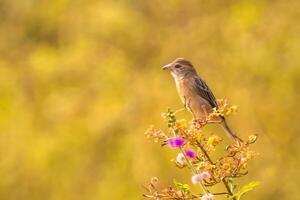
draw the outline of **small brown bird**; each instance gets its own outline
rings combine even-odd
[[[190,111],[194,116],[194,118],[198,119],[205,120],[208,115],[212,112],[214,108],[218,109],[218,105],[216,101],[215,97],[212,92],[207,85],[201,78],[197,73],[191,62],[183,58],[178,58],[169,64],[168,64],[161,68],[165,70],[170,70],[171,73],[175,81],[178,92],[183,103],[186,109]],[[227,124],[224,117],[220,117],[220,118],[216,120],[223,128],[228,135],[235,140],[242,141],[238,136],[233,133]]]

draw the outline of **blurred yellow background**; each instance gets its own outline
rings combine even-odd
[[[229,118],[229,124],[244,138],[256,132],[261,136],[255,147],[261,153],[249,166],[250,173],[238,182],[243,184],[253,180],[261,181],[261,185],[252,192],[246,195],[244,199],[278,200],[299,198],[299,145],[300,59],[300,1],[259,0],[253,1],[156,0],[148,1],[122,0],[111,1],[101,0],[0,0],[0,199],[11,200],[116,200],[120,199],[137,200],[142,198],[142,184],[152,176],[158,176],[163,185],[171,184],[174,177],[180,181],[189,183],[189,172],[175,168],[170,161],[176,152],[165,149],[147,140],[143,134],[150,124],[163,125],[160,114],[169,107],[175,110],[182,107],[171,76],[159,68],[177,57],[185,57],[191,60],[219,99],[227,97],[230,102],[239,106],[239,113]],[[191,118],[188,113],[181,113],[182,117]],[[223,134],[220,129],[216,129],[218,133]]]

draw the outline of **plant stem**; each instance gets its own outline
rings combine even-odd
[[[228,184],[228,183],[224,177],[222,180],[222,181],[225,186],[227,190],[231,197],[233,194]],[[233,199],[234,200],[236,200],[235,196]]]
[[[185,153],[181,147],[179,149],[180,151],[183,155],[188,165],[192,171],[194,175],[197,174],[198,174],[197,168],[196,170],[190,161],[186,156]],[[202,182],[200,182],[200,185],[203,191],[203,192],[207,194],[209,192],[208,189],[207,190]],[[173,131],[175,136],[177,136],[178,132],[178,130],[172,125],[171,127]]]
[[[198,174],[197,168],[196,170],[190,161],[186,156],[182,148],[180,148],[180,151],[183,155],[188,165],[193,172],[195,176],[195,174]],[[200,184],[200,185],[203,191],[203,192],[207,194],[209,192],[205,187],[201,181]]]

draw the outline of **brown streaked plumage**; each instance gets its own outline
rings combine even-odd
[[[187,110],[189,110],[194,116],[194,118],[204,120],[213,109],[218,107],[215,97],[210,89],[207,85],[205,81],[203,81],[196,71],[191,62],[183,58],[178,58],[169,64],[168,64],[163,67],[164,70],[170,70],[171,73],[175,81],[177,90],[181,99],[185,106]],[[224,117],[221,117],[215,121],[220,123],[228,135],[236,140],[242,141],[241,139],[233,133],[227,124]]]

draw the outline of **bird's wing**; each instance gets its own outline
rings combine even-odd
[[[207,85],[200,77],[196,77],[195,80],[196,84],[196,88],[199,95],[203,98],[208,101],[210,105],[214,108],[214,107],[218,108],[218,107],[215,96],[214,96],[212,92]]]

